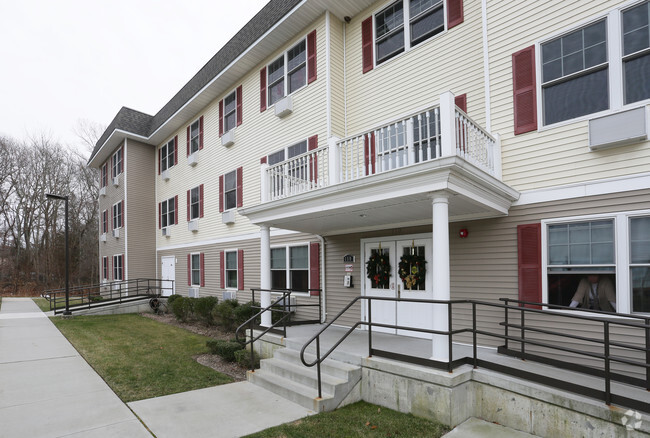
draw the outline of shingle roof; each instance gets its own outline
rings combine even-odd
[[[195,74],[185,86],[166,104],[153,116],[123,107],[116,116],[97,142],[89,161],[94,157],[116,128],[143,136],[148,137],[162,125],[174,114],[192,97],[205,86],[267,31],[303,0],[272,0],[263,8]]]

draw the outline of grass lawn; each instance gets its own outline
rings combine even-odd
[[[435,422],[416,417],[410,414],[405,414],[364,402],[359,402],[334,411],[307,417],[292,423],[289,423],[249,435],[245,438],[300,438],[325,437],[329,438],[370,437],[437,438],[449,431],[447,427]]]
[[[41,311],[45,312],[49,312],[50,310],[50,303],[44,298],[32,298],[35,304],[39,307]]]
[[[192,356],[209,352],[205,344],[208,338],[134,314],[90,316],[78,316],[68,319],[53,317],[52,320],[57,327],[124,402],[128,402],[223,384],[232,382],[230,377],[197,363]]]

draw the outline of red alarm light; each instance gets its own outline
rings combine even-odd
[[[468,230],[466,229],[460,229],[459,232],[459,236],[460,238],[464,238],[468,237]]]

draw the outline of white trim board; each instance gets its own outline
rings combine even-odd
[[[260,239],[260,232],[255,233],[245,234],[201,241],[189,243],[183,243],[165,246],[157,247],[155,252],[186,248],[192,248],[201,246],[235,242],[249,240]],[[280,229],[275,229],[270,231],[271,237],[276,237],[296,234],[300,234],[300,232]]]

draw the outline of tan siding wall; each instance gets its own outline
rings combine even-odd
[[[330,15],[330,45],[331,101],[332,135],[341,138],[345,137],[345,95],[344,72],[344,49],[343,34],[346,24],[340,21],[335,16]]]
[[[362,74],[361,22],[385,6],[386,2],[377,2],[370,8],[354,17],[348,26],[346,39],[347,81],[348,134],[352,135],[373,128],[379,124],[438,103],[440,94],[449,90],[457,95],[467,93],[468,114],[483,126],[485,121],[481,3],[465,1],[464,6],[464,21],[461,25],[427,40],[409,51],[381,64],[368,73]]]
[[[124,240],[128,242],[126,265],[128,269],[125,279],[146,278],[156,278],[155,256],[153,256],[155,249],[155,236],[157,216],[154,188],[154,177],[156,170],[152,165],[152,158],[156,150],[152,146],[128,140],[127,148],[126,187],[127,196],[125,211],[127,236]]]
[[[595,0],[536,2],[519,0],[512,2],[489,2],[488,9],[492,119],[492,128],[502,136],[503,181],[520,191],[557,185],[628,175],[648,171],[650,165],[649,142],[593,152],[588,150],[588,121],[580,121],[525,134],[514,137],[512,66],[511,54],[563,31],[578,28],[580,23],[597,17],[621,5],[622,1],[604,0]],[[542,114],[538,114],[538,126],[542,128]]]
[[[124,234],[124,228],[120,229],[120,238],[114,238],[112,233],[113,231],[112,219],[111,217],[113,204],[125,199],[125,176],[124,172],[119,175],[119,187],[114,187],[112,183],[111,170],[111,160],[109,157],[108,164],[108,184],[106,188],[106,196],[99,196],[99,235],[101,235],[102,217],[103,210],[108,210],[108,231],[106,235],[106,242],[99,242],[99,280],[101,281],[103,276],[102,265],[103,256],[109,257],[109,280],[113,280],[112,263],[112,255],[126,254]],[[101,180],[101,165],[99,175]],[[128,164],[125,158],[124,164]],[[115,152],[117,149],[110,154]]]

